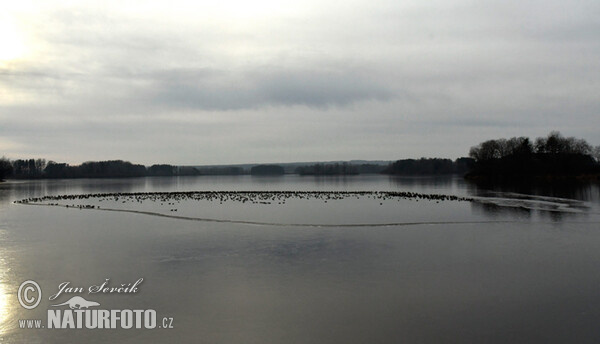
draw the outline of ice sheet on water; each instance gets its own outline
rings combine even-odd
[[[477,197],[473,197],[473,201],[486,204],[490,204],[502,207],[507,207],[546,211],[572,213],[582,213],[590,210],[590,205],[586,202],[578,200],[563,198],[546,196],[530,195],[508,192],[499,192],[489,191]]]

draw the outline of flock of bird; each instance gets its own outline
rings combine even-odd
[[[207,201],[223,203],[228,201],[255,204],[285,204],[288,199],[322,200],[325,204],[329,201],[351,198],[359,199],[364,197],[379,201],[381,206],[387,200],[411,199],[416,201],[423,200],[439,202],[444,201],[473,201],[473,198],[439,194],[426,194],[411,192],[389,191],[190,191],[186,192],[158,192],[110,193],[60,195],[29,198],[17,201],[15,203],[27,204],[32,203],[88,209],[100,208],[100,205],[90,205],[64,204],[65,202],[90,200],[105,201],[111,201],[123,203],[141,203],[145,201],[160,202],[160,204],[169,206],[170,211],[177,211],[176,205],[182,201]]]

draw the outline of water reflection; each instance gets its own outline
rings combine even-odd
[[[177,189],[177,187],[180,183],[181,182],[180,178],[176,177],[171,178],[161,177],[149,177],[145,179],[146,181],[146,186],[147,188],[156,189]]]
[[[524,208],[514,207],[503,207],[495,204],[489,203],[471,202],[471,208],[474,214],[481,214],[491,218],[497,218],[509,216],[514,217],[520,219],[531,219],[533,215],[533,210]]]
[[[399,186],[433,186],[440,187],[438,186],[448,187],[455,183],[457,180],[456,176],[449,175],[445,176],[437,176],[415,177],[389,176],[389,180],[393,183]]]
[[[0,260],[0,339],[4,336],[11,327],[15,327],[11,323],[14,317],[10,317],[9,298],[12,294],[7,289],[8,280],[7,276],[8,269],[6,265],[6,255],[2,253]]]
[[[8,246],[8,231],[5,229],[0,229],[0,312],[0,340],[9,333],[14,330],[18,309],[17,307],[18,303],[16,300],[16,291],[12,289],[15,284],[14,277],[12,273],[12,268],[10,262],[14,261],[14,257]],[[0,228],[4,226],[0,220]]]
[[[346,189],[351,188],[353,184],[356,186],[356,181],[355,176],[321,176],[318,175],[314,176],[303,176],[302,178],[309,180],[318,185],[318,189],[325,189],[326,186],[329,185],[335,186],[336,189]]]
[[[461,196],[465,195],[463,185],[464,181],[461,177],[448,175],[450,176],[437,176],[415,177],[388,176],[388,179],[392,188],[403,190],[429,190],[433,193],[451,194]]]
[[[469,196],[487,198],[491,201],[487,203],[476,202],[471,205],[474,213],[484,214],[489,217],[512,216],[519,218],[537,218],[541,221],[549,220],[553,222],[563,221],[582,217],[587,218],[592,214],[597,213],[600,200],[600,184],[592,182],[572,181],[556,181],[552,182],[542,181],[531,181],[509,184],[503,183],[477,182],[467,181],[463,186]],[[499,200],[497,205],[491,200]],[[507,206],[500,204],[505,202]]]
[[[514,193],[528,195],[536,195],[560,198],[574,199],[589,202],[600,203],[600,184],[598,183],[583,181],[563,181],[527,181],[510,183],[472,182],[473,181],[466,182],[466,186],[470,195],[476,196],[485,195],[488,191],[493,191],[505,193]]]

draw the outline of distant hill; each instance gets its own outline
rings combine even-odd
[[[256,165],[258,166],[253,166],[250,170],[250,174],[253,175],[284,175],[284,169],[282,166],[278,165]]]
[[[316,165],[333,165],[337,164],[341,165],[345,163],[358,166],[363,165],[367,165],[382,166],[381,170],[389,165],[392,161],[378,160],[355,160],[347,161],[337,160],[339,161],[301,162],[279,163],[260,163],[238,164],[212,165],[200,165],[186,166],[195,168],[202,174],[227,174],[231,175],[242,174],[249,174],[252,167],[260,165],[277,165],[283,167],[285,174],[292,174],[296,173],[298,168]],[[373,172],[361,171],[361,173],[379,173],[377,172]]]

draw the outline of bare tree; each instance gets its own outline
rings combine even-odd
[[[600,145],[595,147],[594,148],[592,154],[592,155],[596,161],[600,163]]]
[[[12,164],[7,158],[3,157],[1,158],[0,159],[0,181],[4,179],[6,177],[11,175],[12,173]]]

